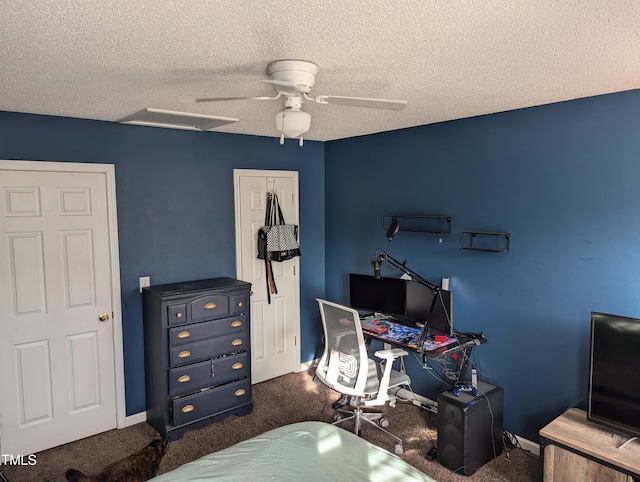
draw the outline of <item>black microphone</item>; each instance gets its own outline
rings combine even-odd
[[[379,253],[378,249],[377,248],[374,252],[374,256],[372,260],[371,261],[371,266],[373,266],[374,270],[374,279],[379,279],[381,276],[380,271],[382,263],[382,259]]]
[[[377,255],[372,262],[372,264],[374,268],[374,279],[379,279],[381,276],[380,270],[381,266],[380,258]]]

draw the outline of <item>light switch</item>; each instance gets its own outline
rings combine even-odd
[[[150,286],[150,277],[148,276],[144,277],[140,277],[139,279],[139,283],[140,293],[142,293],[142,288]]]

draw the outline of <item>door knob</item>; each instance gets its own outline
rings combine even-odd
[[[109,314],[105,312],[99,315],[99,320],[103,322],[105,322],[109,320]]]

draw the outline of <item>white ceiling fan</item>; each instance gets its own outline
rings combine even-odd
[[[315,102],[319,104],[332,104],[391,110],[402,110],[408,102],[400,100],[368,98],[326,95],[318,95],[312,98],[309,94],[315,83],[315,77],[318,71],[318,66],[312,62],[297,60],[280,60],[270,63],[267,67],[267,72],[270,78],[260,81],[272,85],[277,94],[272,97],[264,96],[242,97],[224,97],[200,98],[191,100],[198,103],[249,99],[254,100],[272,100],[284,98],[284,105],[283,110],[274,115],[275,128],[281,133],[280,143],[284,144],[284,137],[295,138],[299,137],[299,146],[303,145],[302,135],[310,129],[311,118],[309,113],[302,111],[302,104],[307,101]]]

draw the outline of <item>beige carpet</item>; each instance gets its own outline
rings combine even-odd
[[[251,414],[241,417],[232,416],[219,423],[212,424],[202,429],[189,431],[179,440],[170,443],[160,466],[159,473],[163,473],[204,455],[224,448],[273,428],[300,421],[317,420],[331,422],[333,414],[331,405],[338,397],[335,392],[313,382],[312,373],[288,374],[253,386],[254,410]],[[389,430],[404,439],[403,460],[441,482],[452,481],[512,481],[523,482],[540,480],[539,458],[519,449],[512,450],[508,458],[503,454],[481,468],[473,475],[468,477],[454,473],[437,462],[425,460],[425,455],[435,444],[437,439],[435,415],[411,404],[399,402],[396,407],[388,410]],[[89,475],[99,472],[103,467],[140,449],[154,437],[155,431],[146,422],[124,429],[111,431],[36,454],[37,464],[32,466],[0,466],[9,482],[45,480],[50,481],[64,480],[64,473],[71,466]],[[362,438],[393,452],[393,440],[366,426],[362,430]]]

